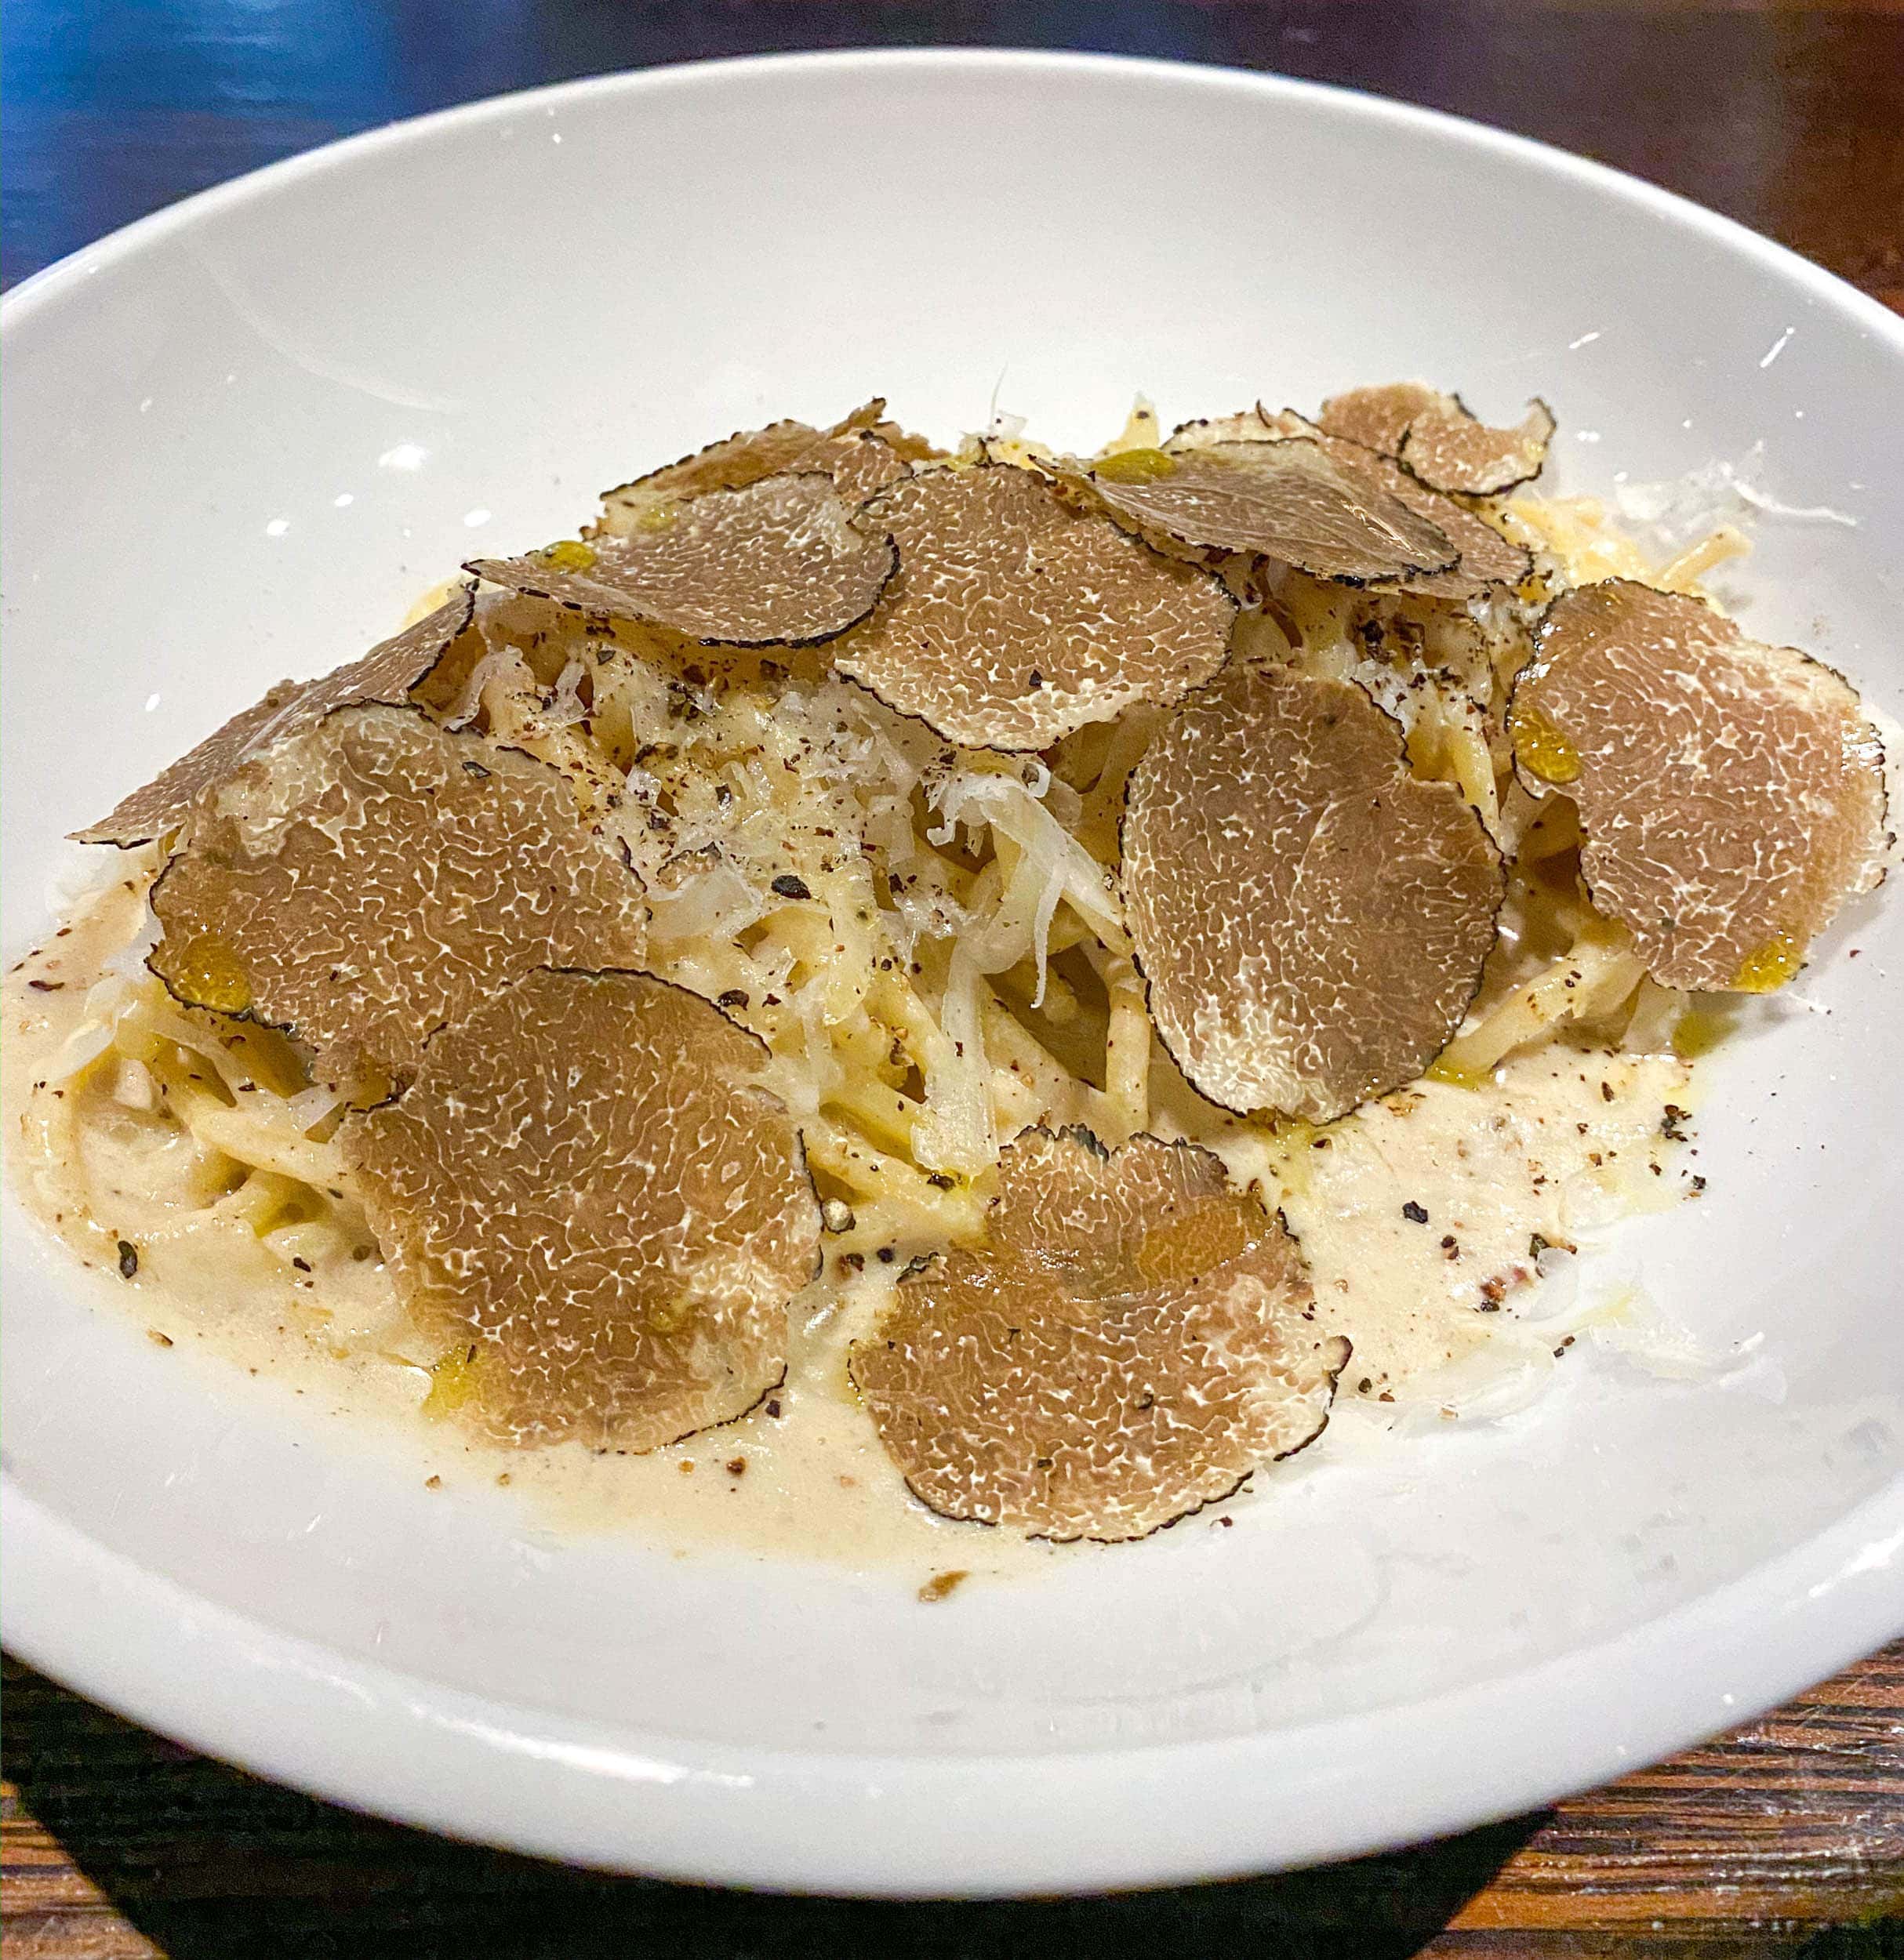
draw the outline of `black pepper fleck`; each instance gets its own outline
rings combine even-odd
[[[1430,1215],[1426,1209],[1416,1201],[1410,1200],[1402,1207],[1403,1217],[1418,1225],[1426,1225],[1429,1221]]]

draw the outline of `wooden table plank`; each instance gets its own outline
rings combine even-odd
[[[1675,1960],[1803,1952],[1814,1960],[1904,1959],[1904,1645],[1724,1740],[1549,1812],[1412,1853],[1289,1878],[1092,1902],[925,1908],[772,1900],[572,1874],[360,1820],[192,1757],[16,1668],[7,1673],[0,1915],[8,1960],[203,1960],[367,1954],[561,1960],[656,1951],[685,1955],[1077,1955],[1143,1946],[1162,1960],[1230,1947],[1277,1956],[1670,1955]],[[1542,137],[1661,182],[1778,237],[1904,311],[1904,0],[1150,0],[1133,5],[796,0],[196,0],[191,7],[90,0],[5,0],[5,64],[0,69],[0,278],[8,282],[187,192],[358,128],[493,92],[619,67],[773,49],[872,44],[1069,45],[1264,67],[1379,91]]]

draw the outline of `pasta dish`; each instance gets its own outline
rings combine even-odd
[[[614,489],[580,536],[466,568],[394,639],[320,681],[282,684],[85,833],[108,874],[10,978],[8,1105],[16,1180],[34,1210],[173,1345],[189,1337],[319,1371],[335,1401],[379,1398],[507,1482],[542,1460],[637,1463],[616,1502],[659,1515],[698,1504],[903,1508],[1035,1539],[1135,1539],[1275,1475],[1345,1407],[1449,1406],[1448,1370],[1488,1349],[1557,1355],[1522,1316],[1593,1220],[1702,1189],[1687,1148],[1695,1064],[1746,997],[1783,985],[1841,903],[1877,884],[1890,849],[1879,737],[1849,684],[1802,654],[1753,642],[1710,602],[1704,583],[1746,542],[1727,524],[1659,563],[1592,501],[1537,494],[1552,417],[1495,429],[1412,383],[1164,429],[1146,407],[1096,457],[1058,455],[1006,424],[944,452],[868,407],[829,427],[772,423]]]

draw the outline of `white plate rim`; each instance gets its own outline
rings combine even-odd
[[[88,1697],[208,1754],[337,1802],[469,1839],[650,1876],[798,1891],[893,1896],[974,1896],[1099,1890],[1270,1871],[1397,1846],[1535,1807],[1658,1759],[1776,1704],[1904,1629],[1904,1479],[1792,1552],[1671,1613],[1556,1660],[1404,1708],[1220,1741],[1044,1755],[946,1758],[734,1750],[567,1722],[340,1656],[218,1607],[89,1540],[0,1477],[0,1535],[7,1549],[0,1637],[20,1658]],[[23,281],[0,300],[0,332],[16,332],[73,285],[232,204],[434,132],[604,96],[703,85],[711,76],[794,69],[1148,73],[1183,86],[1252,92],[1266,102],[1316,101],[1379,125],[1421,128],[1576,181],[1741,253],[1884,342],[1904,363],[1904,321],[1822,268],[1730,220],[1613,169],[1483,125],[1353,90],[1252,71],[1099,54],[957,49],[841,51],[743,57],[603,75],[491,98],[375,129],[267,166],[149,215]],[[1678,1671],[1686,1654],[1727,1653],[1724,1679],[1691,1691]],[[1263,1808],[1200,1799],[1255,1782],[1274,1791]],[[1354,1792],[1379,1780],[1387,1796],[1379,1817],[1356,1813]]]
[[[1611,1640],[1410,1707],[1216,1742],[1050,1754],[939,1758],[743,1750],[594,1727],[352,1660],[216,1606],[90,1541],[9,1483],[0,1484],[0,1535],[9,1549],[0,1638],[16,1656],[85,1696],[206,1754],[332,1802],[464,1839],[641,1875],[790,1892],[917,1899],[1094,1892],[1249,1875],[1394,1849],[1522,1813],[1615,1778],[1774,1706],[1896,1635],[1904,1554],[1904,1489],[1872,1497],[1793,1554]],[[1689,1693],[1685,1656],[1724,1653],[1726,1672]],[[1273,1817],[1226,1797],[1255,1783],[1274,1791]],[[1357,1796],[1378,1779],[1386,1798],[1379,1818],[1358,1808]]]

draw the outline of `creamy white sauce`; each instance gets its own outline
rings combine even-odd
[[[204,1163],[129,1070],[109,1059],[61,1081],[85,1044],[88,994],[136,937],[144,913],[144,877],[130,875],[87,906],[6,978],[4,1099],[12,1178],[23,1202],[164,1345],[214,1354],[225,1367],[287,1379],[340,1417],[409,1425],[444,1483],[507,1482],[547,1526],[575,1531],[629,1529],[685,1550],[716,1542],[914,1571],[997,1573],[1092,1553],[937,1519],[910,1500],[847,1382],[848,1348],[877,1317],[903,1258],[840,1283],[838,1263],[795,1305],[787,1385],[746,1418],[640,1458],[572,1446],[527,1452],[485,1445],[424,1409],[433,1356],[410,1329],[368,1233],[255,1229],[205,1178]],[[1482,1347],[1537,1284],[1536,1238],[1564,1247],[1586,1220],[1670,1201],[1688,1188],[1666,1112],[1690,1104],[1689,1065],[1671,1057],[1611,1055],[1551,1044],[1507,1063],[1496,1083],[1473,1090],[1424,1082],[1318,1131],[1230,1123],[1213,1142],[1235,1174],[1281,1205],[1314,1270],[1321,1319],[1354,1344],[1342,1396],[1407,1403],[1412,1383]],[[1256,1477],[1255,1502],[1274,1492],[1274,1469]],[[136,1253],[136,1269],[123,1272],[122,1241]]]
[[[1690,1065],[1676,1058],[1579,1051],[1555,1042],[1507,1061],[1492,1083],[1475,1090],[1429,1081],[1372,1104],[1310,1138],[1280,1143],[1268,1153],[1282,1190],[1284,1214],[1304,1247],[1324,1318],[1336,1314],[1356,1349],[1344,1385],[1379,1399],[1482,1345],[1497,1317],[1513,1312],[1524,1290],[1537,1283],[1539,1243],[1571,1251],[1579,1232],[1614,1214],[1655,1207],[1684,1195],[1691,1176],[1668,1130],[1668,1109],[1688,1109]]]

